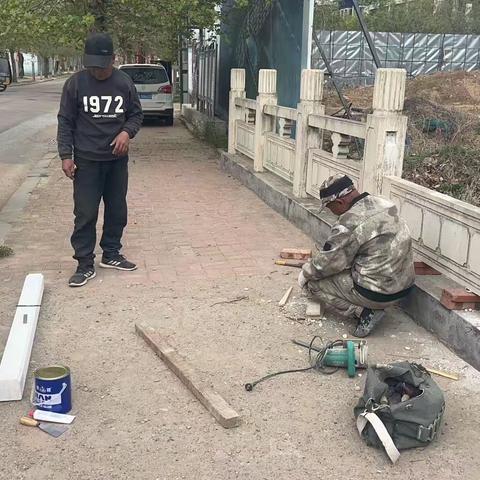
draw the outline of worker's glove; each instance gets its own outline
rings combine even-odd
[[[301,289],[302,289],[307,285],[308,281],[304,274],[303,270],[302,270],[299,275],[298,280],[298,284]]]

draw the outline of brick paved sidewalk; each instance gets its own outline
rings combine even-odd
[[[267,206],[253,193],[219,170],[216,164],[217,151],[193,138],[184,127],[166,128],[147,126],[142,129],[135,142],[131,153],[129,199],[129,223],[124,238],[124,253],[139,265],[139,271],[125,275],[99,269],[98,280],[143,284],[180,282],[188,284],[197,281],[239,277],[246,275],[262,275],[274,269],[273,261],[283,247],[308,245],[312,242],[297,229]],[[4,262],[12,274],[23,275],[29,271],[43,271],[49,281],[57,282],[60,276],[65,283],[75,266],[69,240],[73,223],[70,181],[62,176],[59,160],[53,160],[50,167],[51,176],[49,182],[32,195],[31,202],[21,221],[14,228],[9,242],[17,254]]]

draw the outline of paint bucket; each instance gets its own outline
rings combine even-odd
[[[32,404],[42,410],[65,414],[69,412],[72,408],[71,393],[71,380],[70,371],[68,367],[58,365],[43,368],[39,368],[34,371],[34,385],[32,391]]]

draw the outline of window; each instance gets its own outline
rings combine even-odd
[[[146,67],[147,68],[137,67],[125,67],[121,69],[121,70],[129,75],[135,84],[143,85],[154,84],[161,84],[169,82],[168,76],[164,68]]]

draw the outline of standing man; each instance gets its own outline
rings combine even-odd
[[[137,269],[136,265],[120,254],[122,234],[127,222],[128,153],[130,140],[134,137],[140,128],[143,118],[141,106],[135,87],[130,77],[113,67],[114,60],[113,41],[107,33],[94,33],[86,39],[83,63],[86,69],[73,75],[64,85],[58,117],[58,149],[64,174],[73,181],[74,212],[75,220],[71,243],[75,253],[73,258],[78,261],[78,268],[68,282],[71,287],[83,286],[96,275],[94,264],[96,240],[96,226],[100,201],[104,201],[104,216],[103,233],[100,243],[103,253],[100,267],[129,271]]]
[[[312,260],[304,265],[298,280],[299,285],[324,304],[335,310],[342,315],[354,319],[357,324],[353,335],[360,338],[368,336],[383,318],[385,309],[395,304],[409,293],[415,280],[412,245],[412,240],[406,223],[399,217],[397,207],[389,200],[366,193],[359,194],[348,176],[336,175],[325,181],[320,188],[320,197],[323,207],[327,207],[338,219],[322,249],[316,254]]]

